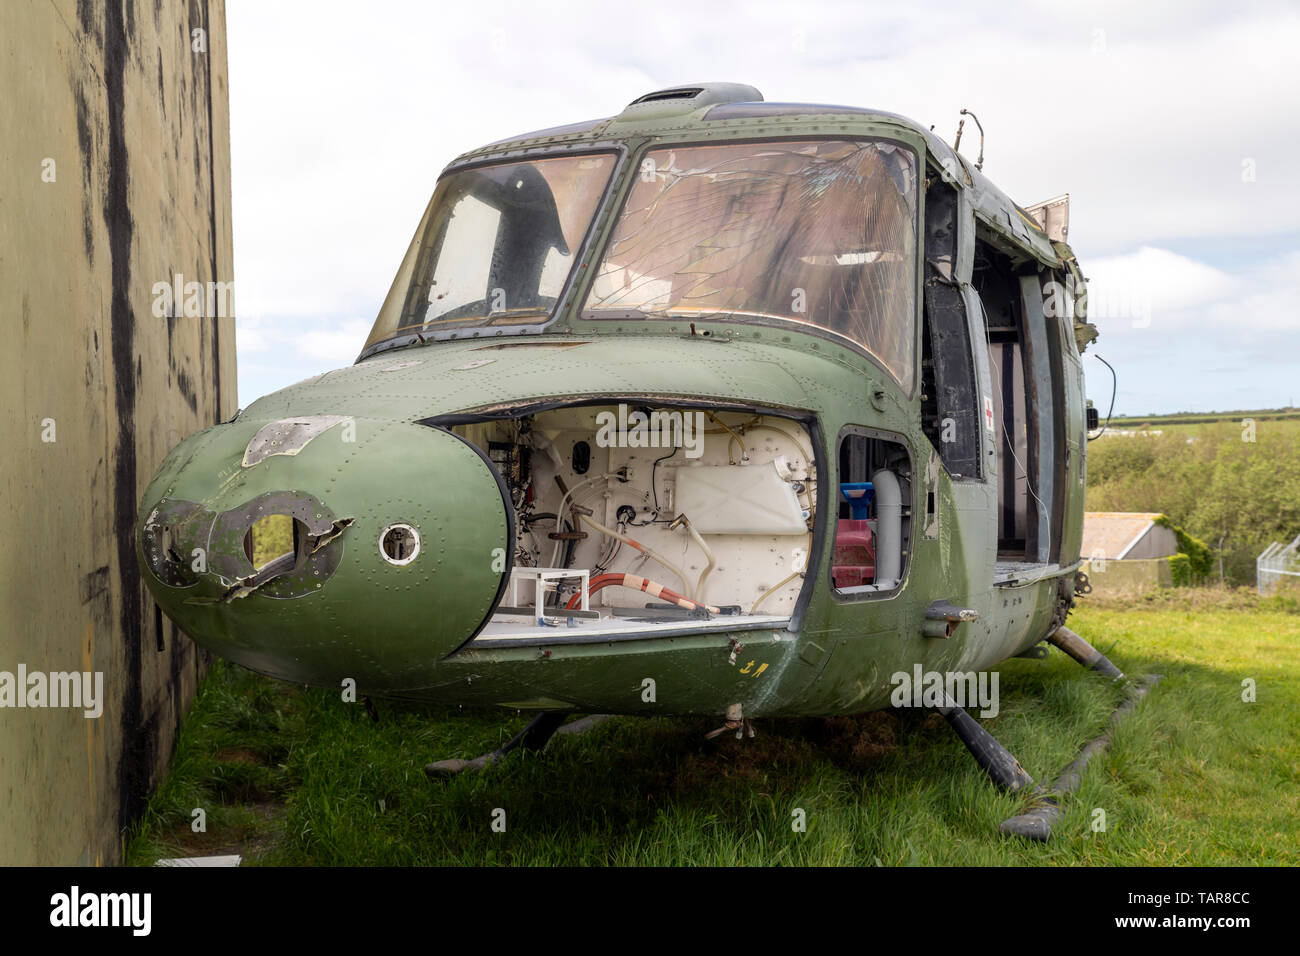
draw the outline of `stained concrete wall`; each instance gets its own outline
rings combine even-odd
[[[233,318],[155,317],[153,286],[180,273],[186,281],[232,281],[229,128],[224,6],[221,0],[4,0],[0,7],[0,373],[0,531],[0,671],[101,671],[105,677],[103,716],[87,720],[81,710],[0,708],[0,864],[106,864],[120,860],[123,831],[138,815],[167,760],[202,663],[190,641],[159,616],[141,581],[132,546],[139,496],[166,452],[185,435],[230,417],[236,409]]]
[[[1153,525],[1140,540],[1125,553],[1124,558],[1134,560],[1167,557],[1177,553],[1178,549],[1177,537],[1174,531],[1159,525]]]

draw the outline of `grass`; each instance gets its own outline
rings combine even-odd
[[[251,528],[252,560],[254,568],[260,568],[269,561],[285,553],[294,549],[293,530],[293,518],[288,515],[268,515],[255,522]]]
[[[1244,418],[1259,421],[1294,421],[1300,418],[1300,410],[1293,408],[1274,409],[1196,413],[1188,412],[1142,416],[1113,416],[1110,423],[1112,427],[1125,429],[1134,428],[1155,428],[1171,426],[1190,426],[1229,423],[1239,425]]]
[[[169,777],[162,781],[128,844],[127,862],[143,866],[167,856],[240,853],[248,864],[363,865],[984,865],[1300,865],[1300,744],[1300,603],[1293,598],[1261,599],[1248,592],[1179,590],[1126,601],[1089,600],[1069,622],[1130,674],[1157,672],[1165,677],[1116,734],[1113,750],[1095,759],[1049,845],[1000,837],[998,823],[1023,809],[1024,799],[999,793],[987,781],[940,717],[912,712],[885,712],[850,718],[759,721],[756,740],[702,739],[718,721],[614,718],[579,737],[556,737],[545,755],[515,754],[504,764],[447,781],[429,781],[421,768],[430,759],[474,756],[501,744],[528,716],[378,702],[379,722],[335,693],[280,684],[224,662],[214,664],[184,724]],[[1054,651],[1045,661],[1013,660],[1001,667],[1001,713],[986,725],[1040,781],[1050,780],[1106,722],[1122,691]],[[206,833],[193,833],[191,810],[206,809]],[[1245,678],[1256,681],[1256,703],[1241,700]],[[806,815],[806,833],[791,829],[796,808]],[[490,828],[497,809],[505,811],[505,833]],[[1106,830],[1092,832],[1097,808],[1105,810]]]

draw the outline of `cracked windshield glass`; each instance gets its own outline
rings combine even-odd
[[[613,233],[584,308],[584,317],[630,319],[706,318],[732,321],[789,322],[813,325],[865,348],[910,392],[914,376],[916,208],[915,159],[909,150],[888,142],[821,141],[673,147],[647,152]]]

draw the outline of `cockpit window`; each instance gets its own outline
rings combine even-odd
[[[869,141],[817,141],[667,147],[647,152],[609,242],[584,307],[584,318],[653,319],[705,318],[738,322],[775,320],[816,326],[865,348],[910,392],[914,381],[916,257],[916,161],[912,151],[893,143]]]
[[[608,182],[616,159],[611,153],[503,163],[452,172],[441,179],[367,341],[366,347],[402,333],[434,328],[531,325],[544,322],[554,308]]]

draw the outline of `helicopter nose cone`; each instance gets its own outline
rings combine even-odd
[[[477,447],[447,431],[409,423],[359,421],[342,416],[311,416],[268,423],[229,423],[193,436],[172,452],[145,495],[138,530],[138,552],[148,585],[159,606],[202,646],[253,669],[285,680],[336,686],[350,678],[359,691],[391,692],[417,688],[432,680],[432,666],[474,636],[492,612],[508,579],[513,535],[504,489],[496,472]],[[275,555],[258,546],[260,530],[278,520],[281,531]]]

